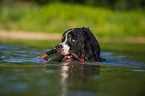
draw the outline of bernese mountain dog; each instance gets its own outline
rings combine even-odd
[[[100,47],[98,42],[95,37],[91,32],[89,29],[90,28],[81,27],[83,28],[74,28],[70,29],[65,32],[64,33],[62,37],[62,43],[59,44],[55,46],[56,51],[65,57],[62,59],[63,62],[64,59],[65,58],[70,58],[74,60],[76,60],[76,59],[72,57],[70,53],[75,53],[75,54],[80,60],[87,61],[97,61],[97,62],[101,60],[100,55]]]

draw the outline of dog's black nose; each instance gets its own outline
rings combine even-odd
[[[63,46],[60,44],[59,44],[54,47],[57,49],[61,49]]]

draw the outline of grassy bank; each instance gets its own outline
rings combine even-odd
[[[145,36],[145,14],[143,10],[141,11],[116,11],[108,9],[92,7],[89,7],[85,6],[60,3],[56,4],[50,4],[46,6],[40,7],[12,6],[1,6],[0,9],[0,29],[9,30],[22,30],[27,32],[31,31],[36,32],[54,33],[58,33],[62,34],[65,31],[70,28],[77,27],[81,27],[83,26],[88,27],[92,30],[95,35],[100,36]]]

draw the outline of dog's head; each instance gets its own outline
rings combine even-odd
[[[89,29],[82,27],[84,28],[78,28],[70,29],[63,34],[62,39],[62,43],[59,44],[55,47],[57,51],[58,52],[65,56],[70,55],[71,52],[78,53],[76,54],[80,57],[79,58],[89,61],[98,61],[97,59],[101,58],[99,57],[100,55],[100,48],[98,43],[94,36],[90,31]]]

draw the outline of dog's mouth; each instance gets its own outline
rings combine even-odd
[[[69,51],[64,50],[66,49],[61,48],[57,49],[59,48],[56,48],[56,51],[65,57],[61,60],[64,61],[72,61],[73,59],[73,58]]]
[[[56,45],[55,50],[59,53],[65,57],[61,60],[64,61],[69,61],[76,60],[81,61],[79,60],[83,61],[83,59],[80,59],[78,55],[77,53],[76,55],[76,51],[70,50],[70,47],[66,44],[62,44],[64,43]]]
[[[79,58],[79,57],[76,53],[70,52],[70,55],[66,55],[62,60],[63,61],[73,61],[71,60],[81,61],[81,62],[85,60]]]
[[[44,57],[48,56],[47,57],[46,59],[48,60],[48,59],[52,60],[56,60],[61,59],[61,61],[74,61],[72,60],[81,61],[85,61],[83,59],[79,58],[78,54],[75,52],[70,51],[69,50],[68,55],[62,55],[62,54],[57,51],[59,50],[53,49],[45,53],[48,54]],[[41,57],[42,58],[44,59],[45,58]]]
[[[66,56],[61,60],[64,61],[72,61],[73,59],[72,55],[68,55]]]

